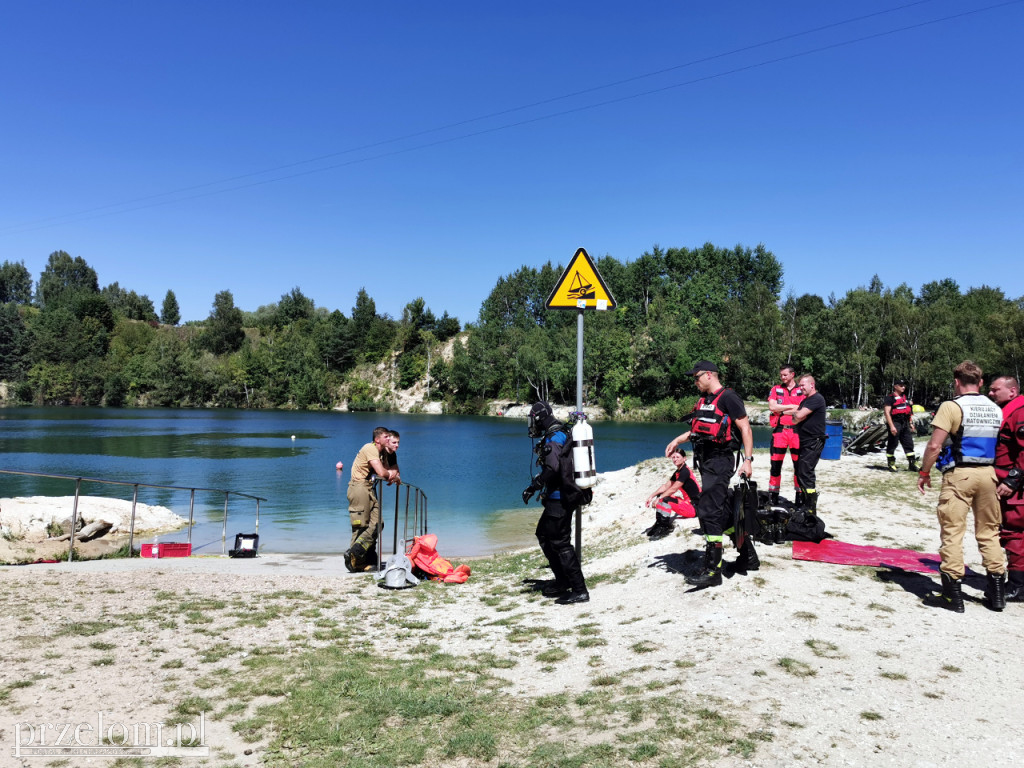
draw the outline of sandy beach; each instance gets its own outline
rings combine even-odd
[[[790,545],[758,546],[763,568],[748,575],[730,574],[721,587],[694,592],[681,573],[703,547],[684,520],[669,537],[652,543],[642,533],[654,520],[642,500],[670,474],[670,462],[660,458],[601,476],[593,504],[584,513],[584,568],[592,587],[589,605],[558,607],[522,583],[524,578],[546,578],[536,548],[472,562],[473,576],[462,586],[425,584],[398,593],[380,590],[371,575],[349,575],[338,558],[280,555],[241,560],[208,557],[173,560],[96,561],[1,568],[4,664],[0,673],[0,765],[46,764],[12,757],[16,723],[92,722],[101,710],[109,722],[167,721],[207,711],[205,737],[212,754],[199,764],[236,766],[332,764],[290,739],[272,713],[290,706],[313,659],[338,649],[359,648],[402,665],[428,649],[441,663],[437,684],[454,685],[467,674],[458,664],[489,659],[487,674],[510,712],[540,711],[555,700],[568,716],[529,733],[568,755],[606,754],[608,759],[552,760],[550,764],[639,765],[1011,766],[1024,747],[1016,703],[1024,675],[1006,651],[1024,632],[1024,604],[994,614],[980,602],[984,575],[966,579],[967,611],[961,615],[922,605],[922,595],[938,584],[938,575],[793,560]],[[831,534],[846,542],[937,552],[936,490],[921,497],[912,472],[886,473],[882,456],[875,454],[819,464],[820,511]],[[432,754],[407,764],[532,765],[540,761],[510,730],[489,753]],[[964,552],[974,574],[984,574],[970,533]],[[712,718],[725,736],[716,741],[697,739]],[[758,452],[754,480],[767,485],[767,455]],[[272,689],[259,686],[272,661],[282,676]],[[255,685],[248,696],[232,682],[250,677]],[[362,748],[354,741],[336,747],[348,756]],[[629,703],[631,716],[622,716],[613,702]],[[594,716],[597,699],[607,715]]]

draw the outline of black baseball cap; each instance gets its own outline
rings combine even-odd
[[[687,375],[695,375],[701,372],[708,371],[718,373],[720,369],[713,363],[707,360],[703,360],[698,362],[694,365],[693,369],[689,371]]]

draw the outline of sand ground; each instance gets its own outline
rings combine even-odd
[[[641,533],[654,519],[642,502],[671,472],[668,460],[656,459],[601,477],[594,502],[584,514],[585,571],[594,583],[589,605],[561,607],[490,571],[490,559],[474,562],[474,575],[466,585],[443,589],[444,600],[413,600],[420,588],[392,594],[376,588],[372,575],[347,575],[339,558],[279,555],[247,560],[205,558],[90,562],[1,568],[4,663],[0,671],[0,765],[44,765],[39,759],[19,762],[11,756],[16,722],[92,721],[100,709],[111,719],[153,721],[165,718],[184,697],[200,694],[216,701],[217,690],[196,686],[218,669],[226,676],[246,673],[242,661],[257,648],[279,647],[287,654],[331,641],[314,639],[312,619],[288,610],[258,626],[242,621],[243,611],[216,614],[208,624],[190,624],[189,614],[168,610],[176,603],[217,599],[230,606],[285,605],[301,592],[324,603],[317,620],[363,621],[379,652],[402,656],[410,644],[382,630],[398,616],[446,625],[450,632],[429,638],[456,656],[482,652],[505,655],[516,663],[505,671],[507,695],[522,698],[590,689],[597,673],[674,686],[682,712],[696,696],[713,696],[749,729],[769,734],[750,759],[726,754],[708,760],[715,765],[938,766],[1011,766],[1024,751],[1018,704],[1024,673],[1012,654],[1024,635],[1024,604],[1010,604],[1004,613],[992,613],[980,602],[983,576],[966,579],[967,611],[961,615],[923,605],[922,596],[938,584],[937,576],[793,560],[789,545],[758,546],[764,564],[756,574],[730,574],[721,587],[694,592],[681,577],[702,546],[685,523],[667,538],[651,543]],[[919,496],[914,473],[884,471],[884,458],[876,454],[819,464],[820,511],[831,533],[842,541],[936,552],[939,544],[934,511],[938,490]],[[244,742],[230,727],[246,713],[235,713],[210,721],[206,736],[214,751],[207,765],[259,766],[264,744]],[[554,630],[526,642],[509,642],[509,613]],[[597,656],[574,645],[581,626],[594,627],[607,642]],[[570,651],[564,660],[541,668],[535,654],[556,646]],[[969,568],[984,574],[970,533],[964,543]],[[767,455],[759,453],[754,480],[767,484]]]

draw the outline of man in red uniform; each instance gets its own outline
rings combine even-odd
[[[768,404],[770,412],[770,424],[773,430],[770,458],[770,473],[768,490],[770,495],[770,502],[773,506],[777,504],[781,485],[781,471],[787,449],[789,449],[794,469],[799,459],[799,438],[794,427],[791,413],[783,412],[785,405],[799,405],[805,397],[803,390],[795,381],[795,370],[793,366],[786,364],[780,368],[780,385],[773,386],[768,395]],[[794,472],[794,492],[799,502],[800,491],[797,479]]]
[[[1003,410],[1003,421],[999,432],[995,462],[996,477],[999,482],[996,490],[999,497],[1002,517],[1000,533],[1000,542],[1006,552],[1008,564],[1008,581],[1005,600],[1024,603],[1024,492],[1024,405],[1024,396],[1020,395],[1018,382],[1014,377],[1006,376],[993,380],[988,395]]]

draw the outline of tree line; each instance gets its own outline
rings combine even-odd
[[[914,401],[930,405],[952,394],[952,369],[963,359],[974,359],[987,373],[1020,377],[1024,351],[1024,300],[1007,298],[1001,289],[985,286],[962,289],[951,278],[928,282],[916,290],[905,283],[889,288],[876,277],[839,297],[781,295],[783,267],[765,246],[724,248],[708,243],[699,248],[654,248],[627,264],[608,256],[596,260],[598,270],[617,302],[614,311],[585,314],[584,398],[612,412],[670,421],[688,414],[697,393],[686,373],[698,359],[720,362],[724,381],[747,399],[765,399],[782,363],[812,375],[831,406],[878,407],[896,379],[906,379]],[[539,269],[524,267],[500,279],[483,304],[454,383],[463,396],[528,400],[536,397],[574,403],[576,383],[575,312],[546,311],[543,305],[563,270],[548,263]]]
[[[100,289],[96,272],[82,259],[57,250],[35,283],[22,262],[0,264],[0,376],[15,401],[52,405],[267,407],[330,408],[345,400],[351,409],[388,409],[394,389],[424,383],[431,399],[443,401],[447,413],[483,413],[490,400],[576,402],[576,313],[546,310],[545,302],[563,270],[562,265],[525,266],[498,279],[473,322],[464,327],[446,312],[438,318],[420,297],[408,302],[399,319],[380,313],[364,287],[359,289],[349,315],[317,306],[296,286],[275,302],[250,312],[236,307],[230,289],[216,293],[207,319],[182,325],[174,291],[168,290],[158,315],[150,298],[113,283]],[[896,379],[907,379],[915,402],[932,403],[951,394],[951,369],[963,359],[974,359],[987,373],[1020,376],[1024,349],[1024,300],[1007,298],[999,287],[961,287],[951,279],[888,288],[877,278],[840,296],[782,295],[783,265],[765,246],[724,248],[708,243],[698,248],[653,248],[629,263],[606,255],[595,262],[617,305],[613,311],[587,313],[585,320],[584,397],[613,415],[660,420],[676,420],[688,413],[696,393],[686,372],[700,358],[720,362],[724,381],[747,399],[763,399],[784,362],[815,376],[830,405],[877,406]]]
[[[168,407],[330,408],[346,398],[351,408],[378,408],[387,401],[378,387],[354,374],[361,363],[376,363],[391,357],[399,386],[409,386],[426,371],[427,345],[443,342],[460,332],[460,322],[446,313],[437,318],[421,298],[410,301],[399,320],[377,312],[373,299],[360,288],[350,316],[318,307],[296,287],[281,296],[280,301],[247,313],[235,305],[230,289],[216,293],[207,320],[180,325],[180,309],[172,289],[167,292],[158,317],[151,299],[113,283],[100,289],[97,274],[83,258],[60,251],[52,253],[36,285],[23,263],[0,264],[0,380],[7,382],[9,395],[16,401],[44,405],[142,405]]]

